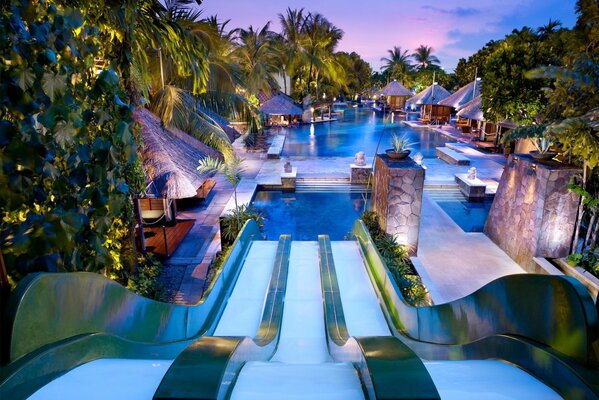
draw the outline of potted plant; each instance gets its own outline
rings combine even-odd
[[[534,159],[542,161],[547,161],[552,159],[558,154],[551,150],[552,143],[550,139],[546,137],[533,137],[531,139],[532,143],[536,149],[529,153]]]
[[[386,149],[386,154],[390,159],[397,160],[405,159],[411,152],[411,147],[418,142],[411,141],[409,137],[405,134],[400,136],[393,134],[391,140],[392,149]]]

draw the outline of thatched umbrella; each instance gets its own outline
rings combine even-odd
[[[482,97],[483,96],[479,95],[472,100],[465,104],[457,113],[457,115],[463,118],[479,121],[485,121],[482,109]]]
[[[384,87],[384,88],[377,92],[378,95],[391,96],[412,96],[412,92],[395,80]]]
[[[428,87],[406,101],[407,105],[436,105],[442,100],[450,96],[450,93],[446,89],[441,86],[437,84],[433,84]]]
[[[467,103],[472,100],[476,97],[480,95],[481,81],[474,81],[457,90],[457,91],[439,102],[438,104],[451,107],[457,110],[461,108]]]
[[[141,152],[143,164],[149,182],[153,182],[159,196],[174,199],[190,198],[196,196],[197,190],[208,178],[197,171],[198,161],[206,156],[219,157],[218,152],[178,129],[165,128],[159,118],[146,109],[138,107],[133,116],[140,124],[144,143]]]
[[[297,105],[288,97],[284,95],[280,94],[273,97],[267,101],[260,107],[260,111],[265,114],[272,115],[303,115],[303,109]]]

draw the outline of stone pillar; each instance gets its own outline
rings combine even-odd
[[[288,172],[285,172],[281,173],[281,178],[282,190],[285,191],[294,191],[296,186],[297,172],[297,167],[292,167],[292,171],[287,173]]]
[[[410,256],[415,256],[417,252],[423,189],[425,171],[422,166],[414,162],[411,158],[401,161],[390,160],[386,154],[380,154],[376,156],[375,165],[374,188],[371,204],[371,209],[377,213],[380,225],[388,233],[394,235],[397,239],[398,243],[408,245]]]
[[[365,165],[363,166],[354,164],[350,164],[350,168],[351,172],[350,177],[350,182],[353,184],[367,184],[372,173],[372,167],[369,165]]]
[[[579,169],[552,161],[542,163],[527,155],[511,155],[503,172],[499,186],[484,229],[485,234],[489,237],[513,259],[528,272],[541,273],[532,257],[560,258],[568,255],[570,242],[574,233],[579,196],[569,191],[567,185],[573,175],[582,173]]]

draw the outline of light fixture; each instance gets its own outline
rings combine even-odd
[[[527,174],[529,176],[536,175],[537,164],[532,163],[530,169],[528,169]]]

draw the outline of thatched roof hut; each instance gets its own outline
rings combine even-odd
[[[406,101],[407,104],[412,106],[423,105],[436,105],[442,100],[450,96],[450,93],[446,89],[441,86],[437,84],[433,84],[428,87]]]
[[[212,118],[227,135],[232,144],[241,134],[235,128],[230,125],[230,121],[216,113],[204,107],[198,106],[199,109],[205,114]]]
[[[482,109],[482,97],[483,96],[479,95],[472,100],[465,104],[457,113],[457,115],[463,118],[480,121],[485,121]]]
[[[478,81],[474,81],[462,87],[452,94],[439,102],[438,104],[451,107],[457,110],[461,108],[467,103],[472,100],[476,97],[480,95],[481,85],[482,82],[479,79]]]
[[[158,196],[174,199],[190,198],[196,196],[197,190],[205,181],[208,177],[197,171],[198,161],[206,156],[219,157],[219,153],[213,149],[205,145],[189,135],[177,129],[165,128],[159,118],[146,109],[138,108],[134,114],[135,120],[140,123],[144,143],[141,150],[142,160],[148,182],[153,182]]]
[[[411,91],[406,88],[398,82],[394,80],[384,87],[384,88],[377,92],[378,95],[391,96],[406,96],[410,97],[413,95]]]
[[[303,115],[303,109],[293,102],[289,97],[282,94],[280,94],[273,97],[260,106],[260,111],[265,114],[272,115]]]

